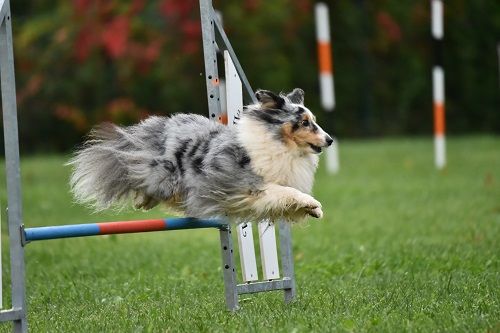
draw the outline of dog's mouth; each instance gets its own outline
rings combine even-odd
[[[317,146],[310,143],[308,143],[311,148],[316,154],[320,154],[322,151],[322,147]]]

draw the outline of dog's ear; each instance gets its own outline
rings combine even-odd
[[[263,107],[268,108],[278,109],[282,108],[285,103],[285,100],[281,97],[268,90],[260,90],[259,88],[255,94],[257,100],[261,103]]]
[[[291,102],[295,104],[299,104],[304,105],[304,92],[303,90],[299,88],[295,88],[294,90],[287,95],[287,97]]]

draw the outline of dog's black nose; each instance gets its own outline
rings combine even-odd
[[[327,134],[326,139],[327,146],[331,146],[334,140],[329,136]]]

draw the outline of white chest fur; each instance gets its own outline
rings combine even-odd
[[[280,185],[293,187],[305,193],[311,193],[314,178],[314,174],[318,164],[319,159],[317,155],[305,154],[296,149],[288,147],[282,142],[273,136],[262,124],[247,118],[243,118],[238,125],[238,140],[246,148],[251,159],[251,164],[253,171],[264,178],[264,181]]]

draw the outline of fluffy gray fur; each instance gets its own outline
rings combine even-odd
[[[270,216],[254,216],[245,205],[259,195],[264,189],[264,179],[252,170],[250,157],[244,146],[237,140],[237,127],[228,127],[198,115],[177,114],[171,117],[153,116],[134,126],[122,127],[107,123],[95,128],[90,134],[89,139],[75,155],[69,163],[73,168],[70,184],[75,197],[78,202],[90,204],[95,210],[124,206],[132,197],[136,208],[151,208],[163,202],[191,217],[206,218],[228,216],[234,220],[242,218],[264,218]],[[256,95],[260,103],[247,108],[242,116],[255,118],[268,126],[271,133],[273,126],[278,136],[280,127],[283,122],[298,118],[292,109],[292,101],[303,102],[303,90],[297,89],[287,96],[278,96],[266,91],[258,91]],[[319,209],[320,204],[311,197],[314,202],[295,206],[295,210],[305,208],[308,214],[318,217],[317,211],[311,213],[308,209]],[[268,111],[262,114],[264,107]],[[295,107],[297,112],[304,112]]]
[[[102,125],[91,132],[90,138],[69,163],[74,167],[70,183],[77,201],[91,204],[97,210],[106,209],[115,204],[125,204],[129,197],[134,196],[137,208],[150,208],[163,201],[167,201],[185,212],[188,216],[205,217],[224,216],[231,208],[227,198],[237,198],[239,194],[257,192],[263,180],[251,171],[248,155],[243,147],[237,144],[235,129],[219,124],[199,115],[178,114],[170,118],[153,116],[134,126],[123,128],[110,124]]]

